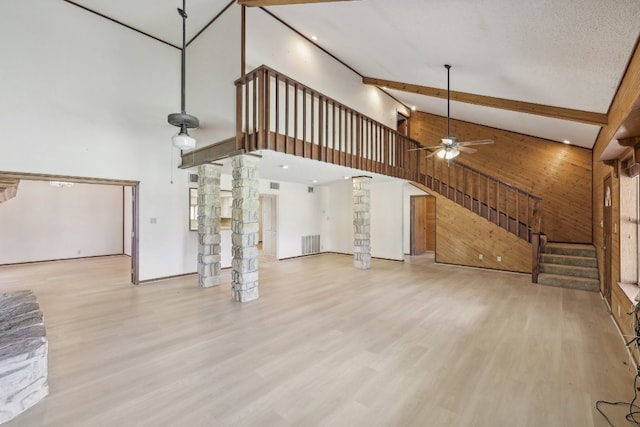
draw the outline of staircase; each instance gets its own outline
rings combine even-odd
[[[598,292],[600,289],[599,275],[597,265],[596,251],[594,246],[586,244],[579,244],[557,243],[548,242],[542,245],[538,279],[539,284]]]

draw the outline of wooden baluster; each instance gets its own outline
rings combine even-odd
[[[340,158],[339,156],[336,162],[336,152],[340,157],[339,147],[337,150],[337,145],[336,129],[337,125],[336,120],[336,109],[335,102],[331,102],[332,110],[332,134],[331,145],[332,149],[331,154],[331,162],[335,164],[340,164]],[[339,136],[339,131],[338,134]]]
[[[294,142],[294,155],[299,156],[298,141],[298,120],[299,122],[298,116],[299,108],[298,103],[299,103],[298,99],[299,97],[298,84],[294,82]]]
[[[285,132],[284,136],[285,140],[285,153],[290,153],[289,144],[290,144],[289,139],[289,113],[290,115],[289,106],[290,101],[289,98],[290,97],[289,90],[289,81],[285,79]]]
[[[244,149],[246,141],[243,135],[243,111],[248,107],[242,103],[243,97],[243,90],[246,83],[244,81],[236,85],[236,149],[239,150]]]
[[[519,221],[520,215],[519,208],[520,190],[516,191],[515,209],[516,213],[516,226],[517,236],[521,238],[520,225],[520,219]]]
[[[250,151],[256,150],[257,143],[258,137],[257,132],[258,134],[257,103],[258,103],[257,99],[258,93],[257,74],[254,74],[252,82],[252,102],[252,107],[253,123],[252,121],[253,129],[253,140],[250,146]]]
[[[310,129],[310,155],[312,159],[318,159],[317,155],[318,147],[316,143],[315,134],[316,123],[315,114],[315,95],[312,91],[310,94],[310,121],[309,125]]]
[[[346,144],[343,143],[343,138],[342,119],[343,115],[341,105],[338,108],[338,143],[339,165],[346,165]],[[342,152],[344,151],[345,153],[344,158]],[[343,163],[343,158],[345,160]],[[334,106],[335,108],[335,103]]]
[[[487,219],[490,220],[490,194],[490,181],[488,177],[486,176],[485,175],[486,187],[486,199],[487,215]]]
[[[302,92],[302,151],[302,157],[308,157],[307,138],[306,130],[307,128],[307,95],[306,97],[307,91],[306,87],[303,87]]]
[[[323,105],[322,96],[318,95],[318,152],[318,156],[317,160],[326,161],[326,158],[323,153],[324,145],[323,139],[324,135],[324,122]]]
[[[279,109],[280,101],[279,76],[277,73],[275,76],[275,136],[274,134],[276,151],[285,151],[279,148],[278,140],[280,139],[280,130],[279,126],[280,116],[280,107]]]
[[[510,229],[510,221],[509,200],[509,194],[510,190],[509,186],[505,185],[505,210],[506,228],[508,232]]]

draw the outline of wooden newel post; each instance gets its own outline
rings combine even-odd
[[[531,236],[532,258],[532,283],[538,283],[540,250],[541,248],[540,232],[541,228],[541,221],[540,200],[536,199],[534,203],[531,228]]]

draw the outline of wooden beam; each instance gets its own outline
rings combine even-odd
[[[182,154],[182,161],[179,168],[184,169],[200,165],[217,161],[221,159],[244,153],[244,150],[238,150],[236,146],[236,136],[214,144],[213,144],[188,152]]]
[[[451,100],[465,103],[525,113],[600,126],[606,126],[608,123],[607,114],[584,111],[566,108],[550,106],[487,96],[454,91],[450,91]],[[446,99],[448,90],[412,84],[392,81],[370,77],[363,77],[363,83],[428,96]]]
[[[635,147],[639,145],[640,145],[640,136],[632,136],[634,137],[620,138],[618,139],[618,143],[623,146],[628,147]]]
[[[275,6],[282,5],[309,4],[314,3],[322,3],[342,1],[353,1],[351,0],[237,0],[237,4],[249,7]]]

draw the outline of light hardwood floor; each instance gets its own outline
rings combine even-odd
[[[199,289],[195,275],[136,287],[128,283],[129,259],[123,256],[0,267],[0,292],[33,288],[41,304],[49,337],[49,397],[5,426],[542,426],[607,426],[593,406],[598,399],[630,401],[633,376],[623,344],[598,294],[530,284],[530,276],[434,264],[431,258],[415,257],[404,263],[374,259],[371,271],[354,270],[350,256],[328,254],[279,262],[261,259],[260,300],[242,305],[230,300],[229,270],[222,273],[226,284],[213,289]],[[609,411],[618,425],[625,425],[620,411]]]

